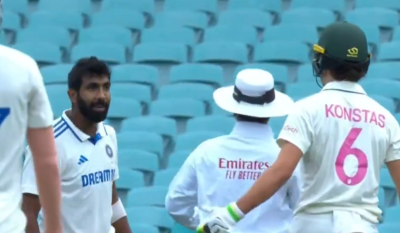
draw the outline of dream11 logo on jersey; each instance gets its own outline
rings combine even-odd
[[[246,161],[241,159],[235,160],[228,160],[224,158],[219,158],[219,168],[222,169],[226,170],[225,179],[251,180],[257,180],[261,175],[264,170],[269,168],[270,167],[268,162],[256,161]]]

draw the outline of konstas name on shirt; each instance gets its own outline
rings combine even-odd
[[[106,182],[111,182],[114,180],[115,170],[116,169],[106,169],[104,170],[95,172],[87,174],[81,176],[82,183],[82,187],[84,187],[98,184]]]
[[[251,180],[257,180],[262,173],[265,169],[269,168],[269,166],[268,162],[258,161],[248,161],[240,159],[236,160],[228,160],[224,158],[219,158],[219,168],[222,169],[226,170],[225,180],[226,179]]]
[[[331,105],[325,105],[325,112],[326,118],[332,117],[347,120],[351,122],[363,122],[376,125],[382,128],[386,127],[385,126],[385,116],[382,114],[377,113],[373,111],[365,109],[351,108],[349,108],[344,106],[333,104],[329,104]]]

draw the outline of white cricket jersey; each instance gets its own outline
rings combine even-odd
[[[118,170],[117,155],[118,151],[115,131],[113,128],[103,123],[99,123],[96,137],[91,137],[78,129],[70,120],[64,112],[60,118],[56,119],[53,126],[59,162],[59,166],[61,179],[62,199],[62,215],[63,233],[108,233],[111,227],[112,207],[112,184],[119,176]],[[36,180],[33,168],[32,159],[28,150],[24,166],[22,181],[22,192],[38,195]],[[39,220],[40,232],[44,232],[44,222],[40,213]]]
[[[324,213],[336,210],[350,210],[358,213],[373,223],[377,223],[381,212],[378,206],[378,193],[380,169],[383,163],[400,159],[400,133],[399,126],[392,114],[368,96],[359,84],[345,81],[340,82],[331,82],[324,86],[321,92],[297,102],[294,112],[289,115],[279,136],[278,143],[283,144],[285,140],[297,146],[304,154],[302,161],[302,170],[304,181],[298,208],[295,212]]]
[[[276,160],[280,150],[275,140],[271,128],[265,124],[246,122],[237,122],[231,134],[205,141],[192,152],[171,183],[166,198],[166,207],[171,216],[179,223],[190,228],[195,228],[201,223],[206,222],[208,218],[212,216],[212,211],[217,208],[222,208],[235,201],[247,192],[263,172],[271,166]],[[292,220],[293,212],[299,198],[299,178],[296,172],[291,178],[275,195],[248,214],[229,232],[234,233],[269,233],[286,232]]]
[[[26,224],[26,220],[24,215],[20,208],[21,198],[21,191],[20,182],[22,170],[22,159],[25,143],[25,137],[27,132],[27,128],[46,128],[51,126],[53,121],[53,115],[40,72],[35,61],[27,55],[11,48],[0,45],[0,62],[1,66],[0,73],[0,172],[0,232],[15,233],[19,233],[23,232]]]

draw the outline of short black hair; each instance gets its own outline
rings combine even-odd
[[[363,66],[364,65],[356,65],[345,63],[341,65],[330,70],[333,78],[338,81],[343,81],[358,82],[366,75],[367,71]]]
[[[248,122],[256,123],[267,124],[269,120],[269,118],[260,118],[249,116],[239,114],[235,114],[235,117],[237,121]]]
[[[75,90],[79,90],[81,86],[83,77],[88,76],[92,76],[94,75],[101,76],[105,75],[111,79],[111,72],[109,68],[105,62],[101,61],[96,57],[93,56],[88,58],[83,58],[79,60],[78,61],[71,70],[68,75],[68,88],[71,89]]]

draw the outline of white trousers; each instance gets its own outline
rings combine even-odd
[[[374,224],[366,220],[361,216],[357,213],[349,211],[334,211],[330,213],[318,214],[298,213],[294,218],[289,232],[292,233],[357,233],[378,233],[376,224]]]

